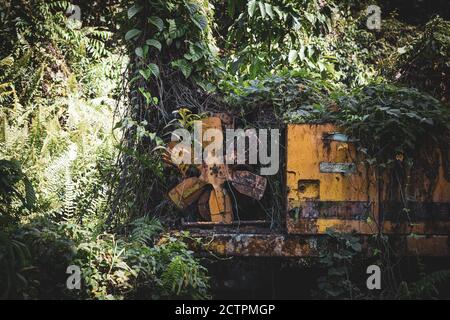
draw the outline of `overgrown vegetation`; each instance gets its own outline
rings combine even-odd
[[[307,123],[335,122],[355,140],[367,163],[397,181],[395,194],[402,194],[406,211],[408,206],[410,178],[421,167],[431,182],[435,176],[436,161],[441,161],[447,171],[450,122],[448,88],[450,27],[446,17],[431,17],[426,24],[408,24],[401,18],[402,12],[384,12],[382,30],[376,31],[367,29],[366,1],[216,0],[141,0],[97,1],[81,5],[81,24],[67,17],[68,1],[0,1],[0,244],[0,294],[7,298],[197,298],[210,297],[207,272],[186,245],[186,240],[193,241],[188,234],[165,234],[166,227],[177,226],[181,214],[166,198],[167,191],[181,179],[180,174],[162,163],[162,155],[170,130],[178,124],[188,126],[193,118],[227,110],[239,119],[243,127],[283,127],[286,122]],[[321,297],[340,298],[365,298],[359,287],[351,281],[349,274],[361,247],[352,236],[333,234],[329,236],[335,247],[324,252],[320,261],[329,274],[318,281]],[[261,202],[262,210],[274,230],[282,225],[284,197],[283,176],[269,177],[270,198]],[[390,297],[413,298],[433,297],[436,282],[445,280],[447,273],[442,272],[415,282],[398,281]],[[77,264],[82,270],[82,289],[78,291],[65,288],[66,267]]]
[[[318,267],[323,269],[323,275],[317,279],[317,289],[312,293],[315,298],[338,299],[437,299],[446,294],[446,290],[450,276],[450,270],[425,270],[426,267],[420,257],[412,257],[415,268],[409,272],[415,276],[406,276],[402,272],[405,268],[403,260],[386,235],[379,234],[368,237],[366,241],[362,242],[360,237],[355,234],[338,232],[331,229],[327,230],[327,237],[321,245]],[[369,265],[379,266],[381,273],[379,290],[369,290],[367,286],[367,269]],[[369,254],[362,248],[366,246]]]

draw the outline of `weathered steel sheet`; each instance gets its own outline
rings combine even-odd
[[[353,163],[344,163],[324,162],[320,162],[319,167],[321,173],[336,173],[347,174],[351,174],[355,173],[356,169],[356,165]]]
[[[309,201],[305,201],[298,204],[298,206],[290,210],[288,214],[292,219],[307,218],[313,219],[324,218],[333,218],[357,220],[367,220],[369,217],[372,210],[373,203],[362,201],[316,201],[313,200]]]
[[[214,234],[213,236],[207,237],[203,237],[203,242],[205,245],[203,249],[205,253],[211,252],[217,255],[226,256],[248,256],[271,257],[311,257],[318,256],[318,239],[315,237],[303,238],[280,234]]]
[[[191,238],[200,238],[202,245],[199,246],[199,241],[194,241],[189,244],[194,251],[200,255],[237,256],[266,257],[280,257],[284,258],[301,257],[319,257],[322,248],[326,245],[326,239],[327,235],[299,235],[271,234],[255,234],[251,233],[243,234],[239,234],[221,233],[212,235],[204,233],[192,233]],[[449,239],[448,236],[404,236],[392,235],[392,239],[390,238],[391,245],[399,255],[446,256],[450,255]],[[370,246],[367,245],[367,236],[360,235],[360,241],[363,245],[363,254],[370,256],[372,255]]]
[[[288,233],[295,234],[308,234],[325,233],[327,228],[333,228],[339,230],[355,231],[364,234],[370,234],[378,232],[375,227],[368,222],[368,218],[376,220],[378,211],[376,200],[378,196],[374,172],[362,165],[351,139],[342,133],[333,124],[309,125],[303,125],[292,124],[287,127],[286,179],[287,189],[287,215],[286,220]]]

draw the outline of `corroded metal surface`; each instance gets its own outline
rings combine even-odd
[[[361,201],[306,201],[301,203],[295,208],[291,210],[288,214],[294,218],[309,218],[313,219],[322,218],[333,218],[359,220],[365,220],[369,217],[372,210],[372,203]]]
[[[176,205],[181,208],[185,208],[187,207],[198,199],[203,191],[202,190],[207,184],[206,182],[200,179],[195,177],[191,177],[184,180],[178,185],[169,192],[169,196],[172,201]]]
[[[200,215],[205,221],[209,221],[211,220],[209,206],[208,201],[209,203],[210,194],[211,190],[207,190],[203,192],[198,201],[198,210]]]
[[[265,177],[259,176],[248,171],[235,171],[232,175],[232,185],[241,193],[248,196],[253,198],[259,200],[263,197],[266,187],[267,183],[267,179]]]
[[[449,240],[448,236],[408,236],[406,239],[407,254],[411,255],[432,256],[450,256]]]
[[[337,162],[339,163],[325,162],[320,162],[319,164],[319,168],[321,173],[336,173],[347,174],[351,174],[355,173],[356,169],[356,165],[353,163],[343,163]]]

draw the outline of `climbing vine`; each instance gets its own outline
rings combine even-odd
[[[129,103],[117,127],[124,129],[124,133],[119,158],[120,174],[117,178],[116,194],[114,195],[112,217],[125,210],[139,216],[144,212],[159,215],[167,206],[164,197],[167,188],[167,180],[163,178],[163,168],[159,151],[168,130],[170,122],[175,117],[174,111],[183,108],[199,113],[214,108],[216,103],[209,93],[215,90],[219,68],[218,51],[212,33],[213,6],[207,1],[171,0],[173,1],[136,1],[127,9],[128,29],[124,35],[131,58],[129,68]],[[132,203],[131,208],[123,204]]]

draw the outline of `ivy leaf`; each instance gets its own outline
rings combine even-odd
[[[203,57],[204,53],[204,49],[200,46],[197,44],[195,45],[191,44],[190,46],[190,50],[189,54],[185,54],[184,57],[184,58],[188,60],[192,60],[192,62],[195,62],[199,60]]]
[[[184,35],[185,31],[184,29],[180,27],[179,29],[177,26],[175,20],[171,19],[169,21],[169,33],[170,39],[175,39],[179,38]]]
[[[288,57],[288,62],[291,64],[296,60],[298,56],[298,52],[295,50],[290,50]]]
[[[152,46],[154,47],[160,51],[161,51],[162,47],[161,43],[157,40],[153,39],[148,39],[146,42],[147,45]]]
[[[191,19],[201,31],[203,31],[207,28],[208,24],[208,20],[207,19],[204,15],[200,14],[195,14]]]
[[[272,8],[272,6],[270,4],[266,3],[265,4],[265,9],[266,13],[270,16],[271,19],[274,19],[274,14]]]
[[[192,66],[187,60],[183,59],[179,59],[172,62],[172,66],[180,70],[187,79],[190,75],[192,71]]]
[[[159,68],[156,64],[152,63],[151,62],[148,66],[148,70],[150,70],[150,71],[154,76],[158,77],[159,75]]]
[[[142,10],[142,6],[136,5],[136,4],[134,5],[128,9],[127,16],[128,14],[128,19],[130,19]]]
[[[125,36],[125,40],[128,41],[132,39],[141,34],[142,31],[137,29],[132,29],[128,31]]]
[[[135,50],[136,55],[141,58],[144,58],[144,51],[142,47],[137,47]]]
[[[247,5],[248,7],[248,13],[250,17],[253,17],[256,7],[256,0],[250,0]]]
[[[162,19],[156,16],[152,16],[148,18],[148,21],[154,25],[155,26],[156,26],[159,31],[162,31],[164,28],[164,23]]]
[[[157,77],[159,76],[159,68],[156,64],[150,63],[147,67],[147,69],[140,69],[139,72],[145,80],[148,80],[152,74]]]
[[[140,87],[139,90],[141,94],[145,97],[147,105],[150,104],[151,100],[151,96],[150,92],[148,92],[144,89],[146,88]]]

